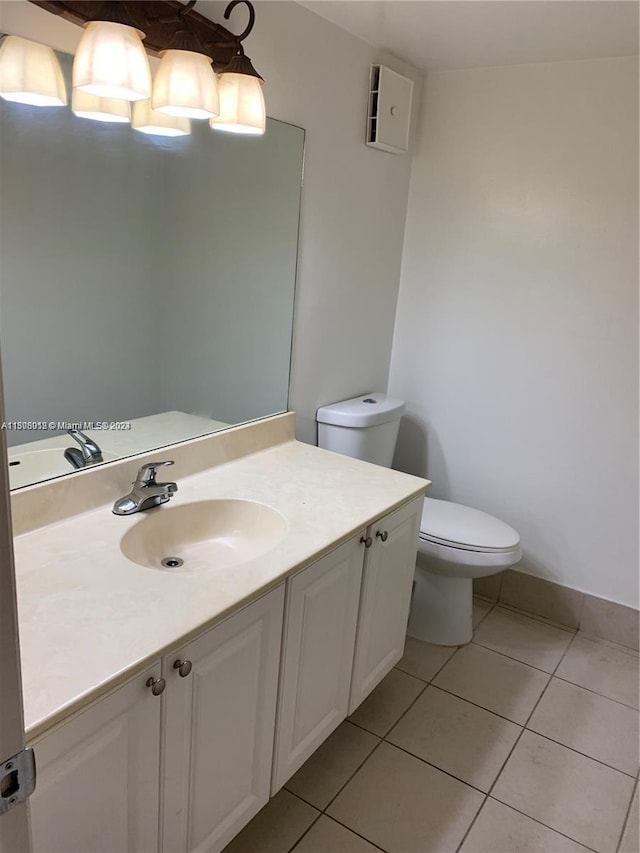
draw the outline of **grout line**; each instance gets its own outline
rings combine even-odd
[[[318,821],[322,815],[322,812],[319,812],[308,827],[304,831],[297,839],[292,846],[288,848],[288,853],[292,853],[295,848],[311,829]],[[298,796],[292,793],[294,792],[287,791],[293,796]],[[297,798],[306,803],[306,801],[299,797]]]
[[[465,780],[423,758],[412,753],[405,748],[390,741],[384,741],[382,742],[399,751],[422,763],[455,780],[467,787],[481,794],[486,797],[487,793],[476,786]]]
[[[551,826],[536,818],[534,818],[517,808],[494,797],[489,797],[486,799],[490,799],[510,809],[536,823],[559,835],[588,850],[593,851],[593,853],[600,853],[596,849],[591,847],[583,842],[578,842],[563,832]]]
[[[620,769],[588,754],[574,748],[543,733],[533,729],[525,727],[527,731],[564,748],[574,753],[586,758],[625,776],[634,780],[636,779],[636,775]]]
[[[487,617],[494,609],[496,603],[491,603],[483,599],[484,603],[490,604],[489,608],[482,616],[476,625],[473,626],[472,631],[472,635],[479,626]],[[473,620],[473,614],[472,617]]]
[[[537,622],[559,630],[572,633],[577,633],[579,629],[570,625],[557,621],[518,607],[504,602],[498,602],[496,605],[503,609],[532,619]]]
[[[444,688],[431,682],[430,686],[437,690],[452,696],[490,714],[495,716],[520,728],[524,728],[525,723],[516,721],[482,705],[456,693],[449,689]],[[549,674],[549,681],[552,677]]]
[[[426,679],[416,676],[412,673],[402,669],[398,665],[402,662],[402,658],[395,666],[395,668],[407,675],[413,676],[419,680],[423,681],[426,685],[430,684],[433,680],[449,662],[464,646],[458,646],[453,648],[453,651],[433,675],[430,679]],[[446,647],[437,647],[441,649]],[[430,643],[425,645],[431,645]]]
[[[429,683],[428,681],[423,678],[420,677],[406,671],[402,669],[396,664],[393,668],[404,675],[408,675],[408,676],[420,681],[422,681],[425,685]],[[397,662],[401,664],[401,661]],[[362,701],[366,701],[366,698],[365,700]]]
[[[347,825],[340,820],[335,817],[331,815],[325,815],[327,819],[331,820],[335,822],[346,829],[350,832],[364,840],[373,847],[377,850],[382,851],[382,853],[388,853],[385,848],[383,848],[373,842],[368,838]]]
[[[516,658],[490,646],[485,645],[481,642],[474,639],[472,643],[523,665],[531,667],[531,668],[550,676],[554,674],[557,666],[551,671],[542,669],[542,668]],[[562,653],[559,663],[560,663],[571,643],[570,642],[566,648]]]
[[[584,685],[571,681],[567,678],[554,674],[553,677],[562,682],[567,683],[584,690],[592,694],[608,700],[638,713],[638,707],[629,704],[613,698],[597,691],[591,688],[585,687]]]
[[[617,844],[615,850],[620,851],[625,832],[629,823],[629,820],[633,806],[634,797],[638,788],[638,778],[636,775],[636,780],[625,816]]]
[[[381,738],[379,741],[362,761],[357,766],[353,772],[344,783],[331,798],[322,811],[322,813],[325,813],[344,789],[364,765],[378,749],[383,741]]]
[[[589,633],[583,630],[578,630],[578,636],[590,642],[599,644],[633,658],[637,660],[640,655],[640,651],[631,646],[628,646],[622,643],[618,643]]]

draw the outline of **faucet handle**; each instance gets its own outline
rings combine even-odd
[[[141,466],[137,474],[136,482],[145,486],[154,485],[156,481],[156,477],[158,468],[166,466],[170,466],[174,464],[174,460],[166,460],[164,461],[159,461],[146,463]]]

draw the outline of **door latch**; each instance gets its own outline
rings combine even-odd
[[[18,754],[0,763],[0,816],[28,798],[35,791],[36,775],[35,755],[32,748],[25,748]]]

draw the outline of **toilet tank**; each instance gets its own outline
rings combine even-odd
[[[372,393],[318,408],[316,419],[318,423],[318,443],[319,447],[386,467],[391,467],[401,417],[406,407],[404,402],[387,396],[381,393]]]

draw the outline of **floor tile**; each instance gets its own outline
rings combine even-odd
[[[527,726],[530,729],[633,776],[637,773],[639,749],[638,711],[567,682],[553,678]]]
[[[292,853],[377,853],[380,848],[376,847],[328,817],[323,814],[294,848]]]
[[[294,775],[286,783],[286,789],[318,808],[323,810],[364,761],[379,742],[379,738],[348,722],[344,722],[338,727]]]
[[[580,853],[588,849],[575,842],[495,800],[489,798],[485,803],[462,847],[460,853],[528,853]]]
[[[501,607],[496,607],[482,622],[475,631],[474,642],[491,649],[505,654],[520,661],[548,672],[553,672],[573,637],[573,633]]]
[[[423,762],[383,742],[329,807],[328,814],[390,853],[416,853],[422,851],[454,852],[460,843],[483,801],[482,794]]]
[[[622,839],[619,853],[637,853],[640,849],[640,834],[639,823],[640,819],[638,790],[636,790],[632,805]]]
[[[474,598],[473,602],[472,619],[472,623],[474,630],[479,623],[480,623],[493,607],[493,604],[478,598]]]
[[[520,724],[525,723],[548,682],[550,675],[471,642],[459,651],[445,666],[435,678],[433,684]]]
[[[621,773],[529,731],[525,731],[500,776],[492,792],[493,797],[586,846],[603,853],[611,853],[615,848],[621,832],[635,780]]]
[[[400,662],[396,664],[396,668],[413,676],[429,682],[456,651],[456,647],[440,646],[430,644],[407,636],[404,651],[404,655]]]
[[[557,671],[556,676],[638,709],[638,657],[630,650],[577,635]]]
[[[483,791],[488,791],[498,775],[521,731],[520,727],[508,721],[470,703],[430,686],[388,735],[388,741]]]
[[[425,682],[394,668],[364,701],[348,719],[365,729],[377,735],[384,737],[425,687]]]
[[[233,840],[222,853],[285,853],[292,848],[319,815],[317,810],[285,790],[281,790],[253,819]]]

